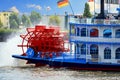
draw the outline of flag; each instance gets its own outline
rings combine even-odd
[[[93,2],[95,0],[88,0],[88,2]]]
[[[57,3],[58,7],[60,8],[68,5],[69,3],[69,1],[67,0],[59,0]]]

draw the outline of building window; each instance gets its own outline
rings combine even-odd
[[[105,0],[105,3],[108,3],[108,0]]]
[[[105,29],[103,32],[103,37],[106,38],[111,38],[112,36],[112,30],[110,29]]]
[[[119,0],[114,0],[115,5],[116,4],[119,4]]]
[[[98,37],[98,29],[91,29],[90,32],[90,37]]]
[[[9,25],[9,22],[7,22],[7,25]]]
[[[105,0],[105,3],[110,4],[119,4],[119,0]]]
[[[82,44],[81,47],[81,54],[86,54],[86,44]]]
[[[108,47],[104,49],[104,59],[111,59],[111,49]]]
[[[120,29],[118,29],[117,31],[116,29],[115,36],[116,38],[120,38]]]
[[[85,37],[88,36],[88,30],[86,28],[82,28],[81,31],[81,37]]]
[[[6,16],[6,13],[3,15]]]
[[[9,20],[9,17],[7,15],[6,19]]]
[[[115,54],[116,59],[120,59],[120,48],[117,48],[115,53],[116,55]]]
[[[92,58],[98,58],[98,45],[96,44],[92,44],[90,47],[90,53],[92,56]]]

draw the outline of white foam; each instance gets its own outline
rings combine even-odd
[[[14,64],[15,60],[14,58],[12,58],[13,53],[14,54],[18,54],[18,55],[22,54],[22,49],[18,47],[17,46],[17,45],[22,43],[22,39],[18,36],[20,35],[15,35],[8,38],[10,39],[7,39],[7,42],[0,42],[0,66],[12,66],[16,64]]]

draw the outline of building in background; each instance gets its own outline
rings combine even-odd
[[[0,12],[0,19],[2,23],[4,28],[10,28],[9,19],[9,17],[12,12],[8,11],[4,11]]]
[[[106,13],[118,13],[117,8],[119,8],[120,6],[119,7],[120,3],[120,0],[105,0],[105,9]]]
[[[105,14],[114,13],[118,13],[117,8],[119,8],[120,6],[120,0],[104,0],[105,5],[105,9],[103,10],[105,10]],[[90,7],[90,10],[92,14],[97,13],[101,12],[100,11],[100,1],[102,0],[88,0],[88,3]]]

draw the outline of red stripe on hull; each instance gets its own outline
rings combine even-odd
[[[36,67],[46,66],[46,64],[42,63],[36,63],[35,66]]]

